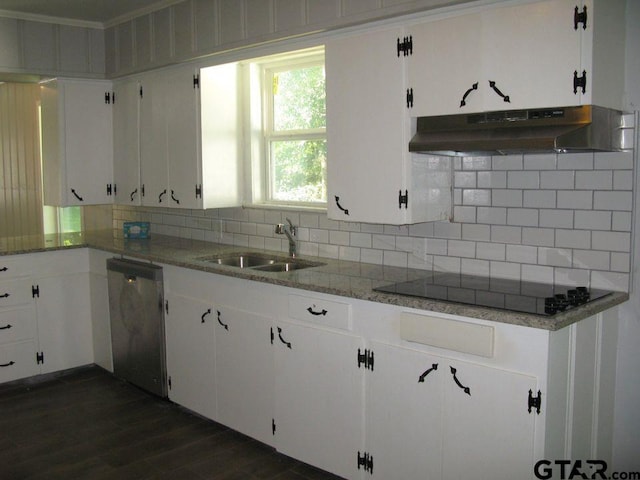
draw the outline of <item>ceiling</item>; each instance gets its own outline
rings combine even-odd
[[[94,22],[104,24],[122,17],[132,17],[137,12],[143,13],[175,2],[169,2],[165,0],[0,0],[0,13],[22,15],[52,17],[77,21]]]

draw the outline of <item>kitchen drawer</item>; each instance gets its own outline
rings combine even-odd
[[[294,319],[301,320],[318,325],[346,330],[351,330],[351,305],[349,304],[313,297],[290,294],[289,297],[289,317]]]
[[[494,327],[490,326],[438,317],[411,313],[403,312],[400,319],[400,333],[403,340],[485,357],[493,357],[494,351]]]
[[[25,277],[30,275],[33,270],[33,261],[25,255],[4,255],[0,257],[0,283],[7,279],[19,277]]]
[[[22,277],[9,280],[0,281],[0,308],[10,306],[32,303],[33,301],[33,295],[32,290],[33,284],[32,279]]]
[[[21,342],[4,345],[0,345],[0,383],[32,376],[39,373],[39,368],[36,362],[36,351],[34,342]]]
[[[27,307],[12,309],[4,309],[0,310],[0,344],[4,344],[33,339],[36,337],[36,312],[32,305]]]

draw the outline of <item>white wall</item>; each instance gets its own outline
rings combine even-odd
[[[635,217],[632,270],[633,282],[630,300],[620,307],[621,320],[619,334],[614,433],[614,470],[621,471],[640,471],[640,277],[639,273],[640,249],[640,237],[637,233],[637,229],[640,224],[640,202],[637,195],[640,185],[638,171],[638,154],[636,146],[636,162]],[[629,110],[640,111],[640,58],[637,52],[640,45],[640,1],[629,0],[627,5],[626,104]]]

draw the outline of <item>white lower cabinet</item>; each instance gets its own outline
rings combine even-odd
[[[276,399],[275,408],[276,448],[285,454],[346,478],[355,478],[358,474],[357,453],[362,443],[363,421],[363,368],[358,367],[358,349],[364,350],[362,338],[350,334],[332,331],[280,321],[277,325],[274,340]]]
[[[11,256],[0,260],[0,309],[0,383],[43,373],[47,373],[93,363],[93,348],[89,281],[89,269],[87,249],[78,249]]]
[[[168,306],[165,312],[166,354],[168,382],[168,395],[171,400],[211,419],[215,419],[216,390],[214,380],[215,351],[214,330],[215,309],[211,302],[203,301],[168,292],[165,298]]]
[[[272,445],[274,441],[273,422],[274,396],[274,379],[273,348],[271,342],[272,321],[269,317],[259,314],[221,305],[214,313],[214,319],[216,332],[215,341],[216,358],[215,367],[215,377],[217,389],[217,420],[222,423],[236,430],[263,442]]]

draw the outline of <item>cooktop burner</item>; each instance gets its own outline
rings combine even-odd
[[[493,278],[441,272],[431,272],[422,278],[374,288],[375,291],[473,305],[548,316],[561,312],[603,297],[613,292],[584,287],[562,286],[500,278]]]

